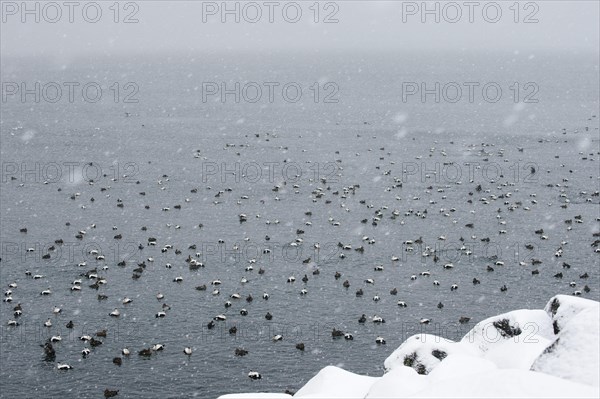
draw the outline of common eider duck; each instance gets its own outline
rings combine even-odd
[[[260,373],[255,371],[250,371],[248,374],[248,376],[250,379],[257,380],[261,379],[262,377]]]
[[[155,344],[152,346],[152,350],[155,351],[160,351],[164,350],[164,345],[159,343],[160,344]]]
[[[110,398],[118,395],[119,390],[115,390],[105,389],[104,392],[104,397],[106,398]]]
[[[344,332],[335,328],[333,328],[332,333],[332,338],[336,338],[344,336]]]
[[[140,350],[138,353],[139,356],[148,357],[150,357],[152,354],[152,350],[148,348],[147,348]]]
[[[45,360],[48,361],[54,361],[55,357],[55,351],[51,343],[49,342],[47,342],[43,345],[39,345],[42,347],[43,347],[45,355]]]
[[[248,354],[248,351],[244,349],[240,348],[236,348],[234,352],[235,354],[235,356],[239,356],[240,357],[244,356]]]

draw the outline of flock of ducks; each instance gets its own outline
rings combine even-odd
[[[375,168],[382,191],[390,194],[394,203],[378,204],[357,184],[339,185],[322,178],[309,181],[308,209],[304,211],[303,224],[290,227],[296,234],[289,244],[293,247],[307,246],[310,226],[319,224],[348,229],[369,226],[387,226],[396,230],[414,219],[441,218],[448,218],[457,231],[470,232],[467,239],[456,237],[462,245],[457,249],[461,255],[470,256],[473,250],[465,241],[488,243],[495,237],[476,233],[481,223],[473,222],[460,226],[461,219],[454,216],[457,209],[442,203],[449,197],[450,184],[423,182],[423,200],[418,195],[404,201],[402,172],[391,160],[384,171],[383,162]],[[540,227],[531,230],[531,238],[556,243],[549,256],[539,253],[536,258],[518,260],[517,265],[528,270],[534,277],[551,269],[552,265],[540,270],[552,258],[556,261],[570,254],[568,234],[573,230],[579,240],[590,239],[590,253],[585,255],[589,263],[574,265],[579,274],[573,275],[569,262],[559,262],[561,271],[552,272],[555,279],[571,278],[568,286],[574,295],[582,295],[592,290],[584,281],[591,276],[586,269],[598,260],[593,255],[600,252],[599,218],[590,220],[579,214],[570,214],[571,201],[599,204],[599,190],[573,192],[565,172],[546,187],[556,192],[556,203],[548,203],[543,206],[564,209],[563,225],[550,231]],[[162,254],[173,255],[179,264],[186,264],[192,274],[210,267],[194,243],[164,242],[150,235],[147,226],[140,226],[140,231],[146,236],[139,245],[138,259],[110,264],[98,250],[89,251],[89,256],[96,261],[91,268],[85,261],[64,267],[72,271],[73,278],[63,292],[48,288],[40,291],[38,295],[61,298],[70,293],[85,295],[92,291],[99,301],[115,300],[106,296],[104,287],[110,283],[108,269],[130,270],[132,280],[142,280],[149,272],[169,274],[174,262],[164,264],[162,273],[154,257],[144,255],[146,247],[159,247]],[[377,286],[375,277],[357,281],[345,276],[343,261],[353,252],[362,254],[366,267],[385,277],[386,270],[404,262],[400,253],[391,256],[388,263],[368,266],[370,255],[376,253],[378,240],[368,235],[360,235],[355,242],[337,242],[338,270],[328,269],[326,264],[309,257],[298,262],[298,270],[312,270],[282,277],[275,269],[268,270],[255,259],[250,259],[239,268],[241,277],[239,281],[242,287],[252,287],[250,276],[267,274],[291,287],[300,275],[303,286],[296,291],[302,297],[311,295],[308,282],[312,278],[330,278],[343,290],[350,290],[355,284],[365,284],[354,292],[356,297],[366,296],[369,288]],[[511,227],[507,215],[519,212],[527,212],[541,206],[532,186],[519,187],[504,178],[497,181],[465,182],[470,188],[463,204],[477,220],[481,212],[497,221],[497,235],[509,234]],[[425,238],[421,236],[404,241],[399,250],[417,254],[432,261],[432,267],[410,276],[407,282],[430,278],[432,286],[455,292],[461,289],[457,282],[448,283],[438,276],[460,273],[458,265],[443,260],[434,243],[446,241],[454,231],[442,226],[440,235]],[[236,307],[241,317],[250,317],[254,297],[269,301],[271,293],[248,290],[247,295],[230,291],[221,306],[230,312]],[[41,345],[45,361],[56,362],[56,369],[66,372],[74,368],[61,360],[61,335],[53,335]],[[155,343],[148,347],[140,347],[134,350],[126,347],[111,361],[118,367],[135,352],[140,357],[149,358],[167,350],[165,344]],[[19,287],[35,280],[45,280],[46,276],[26,270],[21,278],[10,282],[4,294],[5,305],[19,300]],[[504,160],[507,152],[490,144],[467,145],[467,151],[485,162],[491,158]],[[81,335],[81,358],[87,358],[100,348],[108,332],[104,329],[92,335]],[[510,267],[507,260],[490,258],[487,265],[472,276],[472,285],[485,284],[485,274]],[[282,182],[271,188],[273,201],[282,201],[289,195],[305,193],[301,184]],[[219,215],[236,219],[240,226],[261,221],[261,215],[241,211],[233,214],[227,209]],[[194,286],[195,290],[218,297],[226,285],[220,278]],[[215,194],[212,204],[219,213],[218,206],[234,195],[235,190],[226,187],[215,191],[211,186],[203,188],[206,192]],[[136,300],[123,296],[111,312],[98,317],[120,319],[124,308],[136,306]],[[12,316],[4,322],[10,327],[17,327],[30,311],[19,302],[12,309]],[[159,310],[147,316],[156,319],[168,318],[171,306],[165,303],[165,295],[159,291],[154,297],[161,304]],[[113,205],[118,207],[135,206],[153,193],[143,190],[134,201],[117,198]],[[214,317],[203,321],[209,331],[228,318],[228,314],[216,310]],[[48,330],[52,329],[64,309],[55,306],[43,324]],[[379,315],[368,316],[359,312],[354,322],[382,324],[387,321]],[[337,204],[349,217],[336,218],[320,210]],[[332,338],[354,341],[354,333],[334,328],[331,332]],[[352,223],[351,217],[354,206],[364,208],[371,216]],[[77,241],[85,241],[87,233],[96,228],[94,224],[72,234]],[[171,178],[163,174],[155,186],[160,190],[166,190]],[[185,204],[165,205],[160,211],[185,210]],[[194,352],[192,345],[176,349],[184,356],[191,357]],[[244,194],[235,203],[242,208],[254,197]],[[180,274],[170,276],[174,284],[182,284],[188,277]],[[598,157],[598,153],[582,153],[578,154],[583,162]],[[278,316],[276,308],[259,317],[269,321]],[[262,380],[261,372],[252,369],[247,375],[252,380]],[[235,348],[234,357],[248,356],[248,348]],[[446,150],[432,147],[429,154],[446,157]],[[98,189],[98,194],[111,199],[110,186]],[[371,338],[376,345],[386,345],[386,338],[378,335]],[[396,300],[397,310],[410,306],[404,298]],[[378,157],[381,162],[392,154],[382,147]],[[394,286],[388,293],[395,298],[405,290]],[[304,352],[308,344],[304,342],[295,342],[295,349]],[[384,296],[374,291],[370,296],[376,304]],[[118,390],[105,389],[105,397],[117,396]],[[504,282],[500,287],[488,288],[505,292],[511,288]],[[322,249],[323,243],[311,242],[312,249],[317,252]],[[81,201],[84,194],[74,193],[67,198]],[[417,321],[425,326],[432,321],[429,317],[422,317]],[[283,341],[285,337],[279,333],[271,338],[273,342]],[[284,222],[276,219],[264,221],[268,225],[276,225]],[[64,326],[72,331],[77,322],[70,320]],[[32,228],[22,227],[19,233],[25,237]],[[166,228],[181,229],[185,226],[168,223]],[[462,324],[469,323],[470,317],[462,316],[458,321]],[[228,145],[225,150],[242,151],[238,146]],[[114,240],[126,239],[123,233],[113,235]],[[54,243],[58,247],[64,243],[63,238],[57,238]],[[54,251],[50,248],[43,258],[51,258]],[[194,186],[190,191],[193,195],[203,189]],[[228,332],[234,336],[238,330],[234,325]],[[526,244],[522,250],[534,250],[532,244]],[[532,167],[531,175],[544,173]],[[588,229],[573,229],[584,223]],[[444,303],[438,302],[437,309],[444,309]],[[245,308],[233,305],[245,301]],[[185,198],[182,203],[188,204],[193,199]],[[204,159],[197,151],[193,157]],[[218,239],[216,244],[224,244],[226,240]],[[258,201],[264,205],[266,195]],[[267,254],[272,250],[266,247],[263,253]]]

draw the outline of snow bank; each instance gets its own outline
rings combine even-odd
[[[426,377],[417,373],[414,369],[407,367],[396,367],[385,374],[374,383],[370,388],[366,398],[378,399],[382,399],[386,398],[395,399],[403,397],[409,397],[426,388],[427,384]]]
[[[328,366],[324,368],[293,396],[301,398],[344,398],[350,399],[357,398],[364,398],[367,394],[369,390],[378,378],[358,375],[334,366]]]
[[[237,394],[229,394],[221,396],[217,399],[285,399],[293,397],[287,394],[281,393],[239,393]]]
[[[384,361],[386,373],[381,377],[361,376],[333,366],[325,367],[295,394],[293,398],[421,398],[429,397],[444,398],[468,397],[487,398],[510,397],[535,398],[600,397],[600,303],[585,299],[559,295],[550,300],[544,310],[517,310],[489,318],[480,322],[458,342],[426,334],[411,336]],[[289,395],[269,396],[262,394],[251,394],[253,398],[283,398]],[[239,395],[223,397],[228,399],[249,397]]]
[[[525,370],[509,369],[499,369],[482,373],[476,373],[443,380],[443,383],[427,384],[427,388],[409,396],[415,398],[550,398],[571,398],[575,397],[582,398],[597,398],[600,391],[593,387],[579,384],[548,375]]]

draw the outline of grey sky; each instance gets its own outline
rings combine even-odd
[[[351,1],[319,2],[319,22],[314,23],[315,9],[312,1],[297,1],[303,14],[295,24],[284,20],[283,6],[292,2],[274,2],[256,1],[263,16],[255,23],[247,22],[256,16],[257,7],[238,2],[240,22],[236,24],[234,14],[226,15],[227,21],[222,23],[221,2],[185,1],[137,1],[125,8],[126,2],[120,2],[119,23],[114,23],[115,13],[112,1],[99,1],[102,14],[98,23],[87,22],[83,17],[83,6],[91,2],[78,2],[72,6],[73,22],[69,22],[69,8],[64,1],[57,1],[62,15],[56,23],[48,22],[56,17],[56,7],[39,3],[39,23],[34,22],[35,14],[22,15],[21,2],[2,2],[1,49],[3,56],[22,55],[68,57],[79,55],[115,55],[136,53],[151,54],[166,52],[246,51],[319,49],[325,51],[333,49],[366,49],[390,51],[415,50],[425,51],[475,49],[519,51],[523,53],[554,49],[562,51],[599,53],[599,1],[540,1],[519,3],[519,23],[514,23],[515,13],[514,1],[476,2],[458,1],[451,5],[438,1],[440,23],[435,23],[435,14],[429,14],[425,23],[421,22],[422,2],[380,1]],[[294,19],[296,12],[295,3],[286,7],[288,20]],[[87,7],[87,19],[95,19],[95,5]],[[456,17],[457,4],[463,16],[455,23],[448,22]],[[129,13],[140,22],[122,23]],[[488,22],[496,18],[497,4],[502,13],[497,23]],[[528,16],[539,21],[534,23],[523,23]],[[327,15],[338,23],[323,23]],[[269,23],[269,11],[273,11],[273,22]],[[433,9],[436,2],[428,2],[428,8]],[[234,2],[229,2],[228,7],[235,8]],[[27,7],[34,9],[34,3],[30,2]],[[473,22],[469,22],[471,9]]]

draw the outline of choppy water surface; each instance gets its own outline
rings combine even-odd
[[[234,391],[295,391],[325,365],[338,364],[357,373],[381,375],[385,358],[409,336],[421,330],[459,340],[478,320],[517,308],[541,308],[553,294],[571,294],[587,285],[592,290],[582,296],[598,300],[598,256],[592,244],[598,231],[598,94],[598,65],[594,58],[514,57],[508,64],[486,56],[465,54],[441,65],[425,57],[332,57],[318,69],[296,57],[248,57],[243,64],[226,57],[141,59],[116,64],[98,60],[61,63],[3,62],[3,81],[57,81],[136,82],[138,103],[117,103],[106,97],[98,103],[7,102],[2,108],[2,288],[14,281],[13,302],[1,304],[2,395],[98,397],[105,388],[120,389],[120,395],[213,397]],[[497,103],[402,102],[402,81],[468,81],[474,77],[508,86],[515,81],[537,81],[539,103],[517,104],[506,95]],[[203,82],[299,82],[306,91],[301,102],[202,102],[201,86]],[[58,372],[53,362],[45,362],[39,344],[59,332],[63,340],[55,345],[57,361],[72,364],[71,372]],[[306,94],[314,82],[336,82],[338,103],[316,102]],[[86,345],[76,337],[104,329],[109,333],[85,360],[80,355]],[[87,287],[95,282],[79,275],[94,268],[107,282],[97,290]],[[165,344],[165,350],[147,359],[136,352],[157,343]],[[6,327],[18,302],[24,307],[19,327]],[[361,314],[383,316],[386,324],[358,323]],[[133,352],[120,367],[111,362],[125,346]],[[331,339],[333,327],[353,334],[353,341]],[[206,324],[220,312],[228,318],[209,331]],[[193,271],[185,260],[191,254],[205,265]],[[426,246],[437,250],[438,262],[422,255]],[[164,302],[171,306],[164,319],[154,318]],[[147,265],[139,279],[132,279],[133,271],[143,261]],[[264,379],[255,382],[246,377],[250,370],[260,371]],[[71,292],[72,280],[83,278],[81,292]],[[214,279],[221,279],[220,295],[212,295]],[[234,357],[235,347],[250,351],[246,357]],[[375,345],[376,336],[385,337],[387,346]],[[95,249],[106,257],[101,261],[88,252]],[[187,345],[195,351],[189,358],[181,352]],[[117,307],[122,315],[117,319],[107,315]],[[469,324],[457,324],[461,316],[472,317]],[[26,270],[44,277],[35,280],[25,275]],[[282,342],[271,342],[275,333],[284,335]],[[433,320],[427,327],[418,323],[423,317]],[[71,319],[76,326],[71,332],[64,327]],[[239,327],[236,336],[227,332],[232,325]],[[59,316],[51,313],[54,306],[63,308]],[[148,237],[156,238],[157,246],[148,246]],[[423,244],[403,244],[421,237]],[[49,317],[54,327],[42,327]],[[294,346],[305,342],[304,353]],[[206,292],[194,289],[206,283]],[[122,305],[125,296],[134,302]]]

